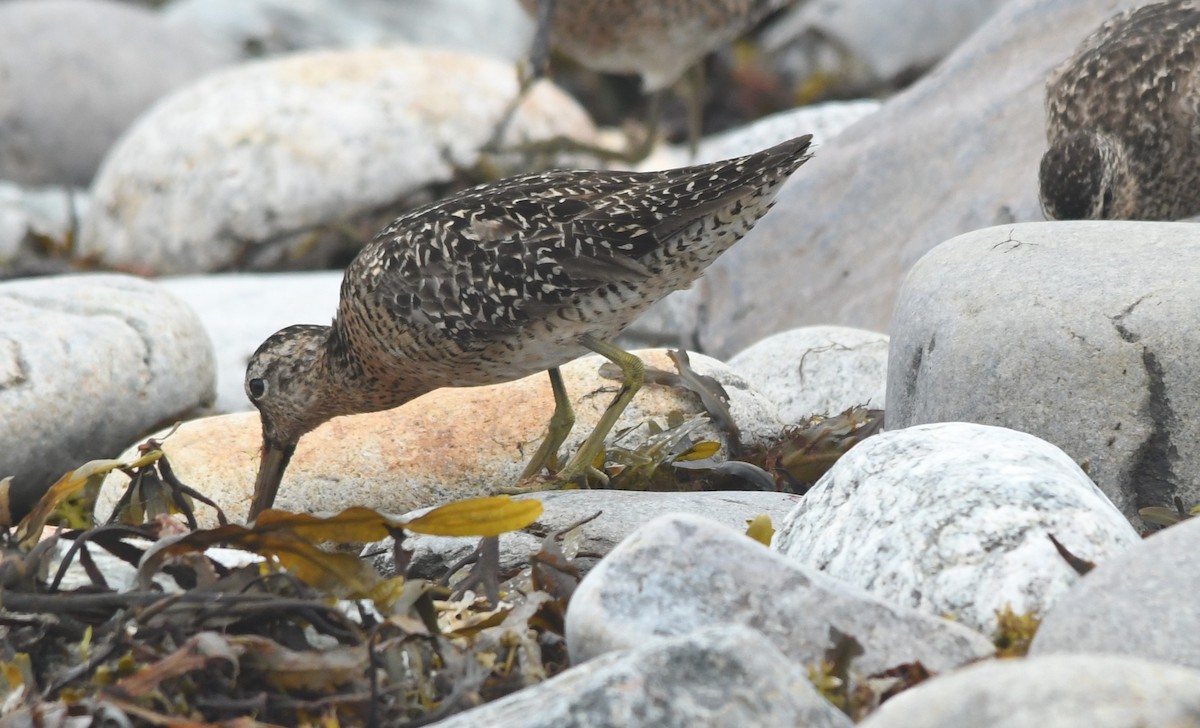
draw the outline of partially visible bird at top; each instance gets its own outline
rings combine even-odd
[[[703,102],[701,61],[706,55],[742,35],[774,10],[790,4],[793,0],[521,0],[521,4],[539,21],[532,57],[533,74],[542,74],[548,51],[547,44],[552,45],[588,68],[607,73],[641,75],[644,92],[657,94],[679,81],[690,68],[696,71],[689,94],[691,137],[693,144],[699,135],[700,111]]]
[[[1171,220],[1200,215],[1200,1],[1174,0],[1147,5],[1113,17],[1082,42],[1071,58],[1052,72],[1046,84],[1047,137],[1050,145],[1041,160],[1039,176],[1041,206],[1047,219],[1112,219]]]

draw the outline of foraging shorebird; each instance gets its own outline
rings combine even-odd
[[[592,465],[614,423],[643,381],[641,360],[610,343],[634,318],[670,292],[687,287],[767,212],[786,179],[810,157],[808,134],[741,158],[659,172],[561,171],[521,176],[482,185],[398,217],[360,252],[345,272],[337,314],[331,326],[291,325],[268,338],[253,355],[246,369],[245,390],[262,417],[263,445],[250,518],[270,507],[296,444],[303,435],[333,417],[394,408],[438,388],[496,384],[548,369],[556,403],[548,434],[521,478],[537,475],[565,440],[574,419],[557,367],[592,350],[621,367],[623,386],[589,437],[551,482],[561,486],[596,474]]]
[[[1121,219],[1170,220],[1200,215],[1200,2],[1177,0],[1152,4],[1117,15],[1084,40],[1073,56],[1051,74],[1047,82],[1046,110],[1049,148],[1041,160],[1039,175],[1041,204],[1047,219]]]

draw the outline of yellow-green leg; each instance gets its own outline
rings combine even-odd
[[[566,392],[560,369],[555,367],[547,371],[550,377],[555,406],[549,425],[547,434],[520,476],[522,480],[536,476],[556,456],[558,449],[571,431],[575,421],[575,416]]]
[[[622,371],[622,386],[587,439],[563,469],[556,474],[556,480],[563,485],[585,478],[590,475],[598,475],[605,483],[608,479],[592,465],[604,448],[605,439],[644,381],[645,365],[639,358],[610,343],[598,340],[587,334],[579,340],[585,346],[616,364]]]
[[[598,340],[588,334],[579,339],[582,345],[610,360],[620,368],[622,373],[622,386],[589,436],[565,466],[554,475],[552,481],[516,488],[500,487],[495,492],[509,494],[562,489],[575,484],[585,484],[589,477],[607,484],[607,477],[592,464],[604,449],[605,439],[644,381],[645,365],[639,358],[610,343]],[[522,474],[522,480],[534,477],[559,447],[574,423],[574,415],[567,397],[560,373],[557,368],[549,370],[556,404],[547,436]]]

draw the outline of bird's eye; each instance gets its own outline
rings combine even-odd
[[[248,381],[247,388],[249,394],[251,398],[257,400],[264,396],[267,388],[265,380],[258,378],[253,378]]]

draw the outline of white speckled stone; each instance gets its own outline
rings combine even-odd
[[[1135,658],[1089,654],[988,661],[928,680],[893,697],[859,725],[863,728],[993,728],[1116,728],[1179,727],[1200,725],[1200,672]]]
[[[747,379],[755,388],[779,407],[781,419],[790,425],[816,414],[835,415],[860,404],[882,410],[885,400],[887,371],[888,335],[848,327],[816,326],[794,329],[767,337],[735,355],[728,362],[729,366]]]
[[[812,688],[804,667],[785,657],[767,637],[745,626],[716,626],[678,637],[650,641],[627,651],[615,652],[574,667],[549,680],[437,723],[440,728],[626,728],[638,726],[661,728],[801,726],[805,728],[850,728],[854,723]]]
[[[939,615],[947,615],[988,634],[995,627],[995,611],[1009,606],[1018,613],[1044,613],[1080,577],[1058,554],[1047,534],[1052,534],[1077,557],[1100,562],[1139,542],[1139,535],[1075,463],[1059,449],[1031,435],[1010,430],[965,423],[939,423],[886,432],[870,438],[851,449],[822,477],[780,527],[772,547],[793,561],[854,584],[887,601]]]
[[[457,169],[472,169],[519,87],[514,65],[497,59],[431,49],[393,46],[375,50],[306,52],[240,65],[205,77],[162,100],[124,135],[105,159],[93,186],[93,210],[82,230],[78,252],[111,266],[124,265],[159,274],[180,274],[240,267],[271,267],[286,261],[305,262],[318,232],[401,207],[405,200],[431,184],[449,182]],[[595,128],[581,107],[547,81],[533,86],[513,116],[505,142],[513,144],[564,135],[588,141]],[[368,240],[376,230],[347,231]]]
[[[940,244],[915,264],[900,292],[893,316],[886,409],[889,428],[933,422],[963,421],[1014,428],[1053,442],[1086,468],[1110,500],[1135,524],[1140,506],[1171,506],[1176,495],[1189,505],[1200,501],[1200,414],[1200,301],[1195,292],[1200,274],[1200,226],[1190,223],[1103,221],[1016,224],[974,231]]]
[[[193,312],[157,285],[128,275],[86,274],[0,282],[0,443],[0,477],[11,475],[21,489],[47,486],[66,472],[91,459],[113,457],[134,438],[213,401],[214,364],[210,340]]]
[[[1105,653],[1130,655],[1200,669],[1200,606],[1196,603],[1200,588],[1200,570],[1197,566],[1197,556],[1200,552],[1200,518],[1192,518],[1155,534],[1091,571],[1049,610],[1040,626],[1031,648],[1031,654],[1075,653]]]
[[[700,628],[720,624],[742,624],[762,631],[791,659],[802,664],[820,659],[831,644],[830,627],[855,638],[865,650],[855,661],[855,668],[867,674],[917,660],[937,672],[992,654],[991,642],[964,626],[881,600],[851,585],[785,559],[742,533],[697,516],[678,514],[659,517],[630,535],[589,573],[574,593],[567,612],[566,633],[573,661],[585,661],[611,651],[636,647],[655,637],[684,634]]]

